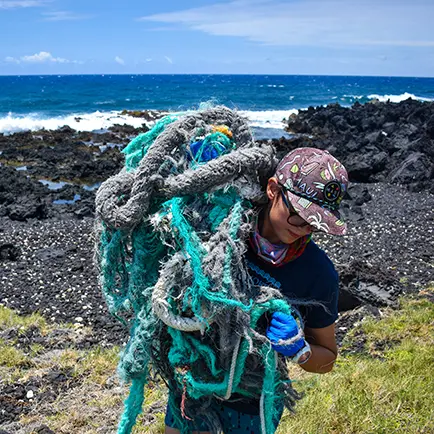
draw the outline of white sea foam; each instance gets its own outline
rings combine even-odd
[[[289,110],[277,110],[255,111],[240,111],[239,113],[243,116],[247,117],[249,121],[250,126],[255,127],[280,129],[285,126],[284,119],[288,119],[291,114],[297,114],[299,110],[295,109],[291,109]]]
[[[428,98],[417,96],[413,94],[406,92],[405,93],[398,95],[382,95],[374,94],[368,95],[369,100],[370,99],[377,99],[381,102],[386,102],[390,99],[390,102],[397,103],[405,100],[409,98],[421,101],[425,101],[427,102],[434,101],[434,98]]]
[[[344,94],[343,97],[344,98],[362,99],[365,96],[361,95],[354,95]],[[337,98],[336,96],[335,98]]]
[[[10,113],[6,117],[0,118],[0,133],[9,134],[21,131],[34,131],[42,129],[50,130],[54,130],[66,125],[78,131],[95,131],[108,128],[116,124],[126,124],[138,128],[144,123],[150,125],[152,122],[147,122],[142,118],[137,118],[125,115],[121,115],[119,111],[104,112],[96,111],[97,112],[82,114],[73,114],[65,116],[46,118],[35,113],[24,116],[14,115]],[[247,118],[252,127],[280,129],[285,126],[283,120],[293,113],[298,113],[298,110],[288,110],[244,111],[238,112]]]
[[[118,111],[104,112],[97,111],[93,113],[79,114],[47,118],[36,114],[29,114],[25,116],[14,115],[10,113],[7,117],[0,118],[0,133],[10,134],[15,132],[24,131],[33,131],[43,129],[50,130],[54,130],[66,125],[78,131],[90,131],[106,129],[115,124],[126,124],[131,125],[137,128],[146,122],[141,118],[136,118],[125,115],[121,115]]]

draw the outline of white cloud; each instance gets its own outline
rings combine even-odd
[[[164,57],[167,61],[168,63],[173,64],[173,60],[169,57],[168,56],[164,56]]]
[[[151,58],[146,58],[146,62],[150,62],[154,59]]]
[[[4,62],[13,63],[19,63],[19,60],[9,56],[4,59],[6,61]]]
[[[68,63],[81,64],[85,63],[81,61],[71,60],[59,57],[55,57],[49,52],[42,51],[33,55],[29,55],[21,56],[20,58],[16,58],[9,56],[5,58],[5,62],[12,63]]]
[[[53,11],[51,12],[46,12],[41,15],[45,16],[44,21],[62,21],[79,20],[91,18],[88,16],[76,14],[74,12],[66,11]]]
[[[61,63],[68,63],[70,62],[66,59],[58,57],[53,57],[51,53],[41,51],[41,52],[33,55],[29,55],[21,57],[21,62],[38,63],[52,62]]]
[[[125,63],[124,59],[120,58],[122,57],[116,56],[114,60],[115,60],[115,62],[121,65],[125,65]]]
[[[45,6],[47,2],[46,0],[0,0],[0,9],[12,9],[21,8],[38,7]]]
[[[383,0],[312,0],[294,1],[272,0],[233,0],[228,2],[187,9],[181,11],[157,14],[141,17],[140,21],[181,25],[186,28],[218,36],[231,36],[243,38],[266,45],[283,46],[325,46],[333,48],[355,46],[394,46],[427,47],[434,46],[434,35],[432,31],[432,18],[434,14],[434,2],[430,0],[397,1]]]

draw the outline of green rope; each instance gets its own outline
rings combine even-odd
[[[118,428],[118,434],[129,434],[135,424],[136,420],[138,416],[142,411],[142,407],[144,400],[144,389],[146,382],[142,379],[133,379],[130,389],[129,395],[125,401],[124,412],[120,420]]]
[[[246,212],[251,206],[234,187],[227,187],[193,197],[179,196],[164,201],[153,200],[149,219],[145,219],[129,232],[111,229],[103,225],[99,241],[99,249],[102,287],[110,312],[125,324],[130,321],[130,340],[122,353],[118,369],[121,376],[125,381],[132,381],[129,396],[125,402],[125,408],[118,427],[118,434],[129,434],[141,410],[144,399],[144,391],[153,361],[151,356],[156,347],[169,345],[167,355],[174,380],[182,390],[184,386],[190,400],[213,396],[225,397],[230,385],[232,391],[247,396],[252,396],[241,384],[250,347],[247,339],[241,338],[235,363],[231,373],[219,368],[217,350],[204,343],[194,335],[165,326],[154,314],[151,303],[153,288],[160,276],[161,265],[176,252],[182,252],[191,270],[192,279],[181,300],[175,300],[169,290],[167,302],[175,314],[191,313],[209,327],[203,311],[204,306],[214,305],[229,312],[240,309],[250,315],[250,328],[256,330],[259,318],[266,313],[277,311],[291,314],[291,308],[287,302],[281,299],[271,300],[265,303],[243,302],[232,297],[232,289],[235,285],[233,272],[235,267],[234,246],[240,242],[238,234]],[[190,205],[199,201],[207,212],[206,222],[210,236],[218,231],[222,224],[228,225],[227,237],[231,240],[225,245],[221,287],[216,291],[206,272],[204,264],[208,253],[191,220]],[[281,383],[276,371],[274,353],[269,344],[261,344],[259,350],[264,366],[263,393],[267,409],[265,422],[267,434],[274,432],[273,421],[277,405],[276,395]],[[149,131],[134,138],[123,151],[126,159],[125,166],[127,171],[135,170],[156,139],[176,117],[170,116],[162,119]],[[194,160],[190,161],[192,169],[204,163],[205,151],[209,154],[215,152],[220,156],[233,150],[236,144],[225,134],[201,127],[196,132],[205,135],[199,149],[195,151]],[[169,405],[182,434],[188,433],[188,424],[181,414],[172,395]],[[162,326],[166,328],[171,343],[155,342],[155,338]],[[169,234],[167,240],[156,228],[160,224]],[[161,167],[172,165],[168,158]],[[203,372],[208,370],[205,382]],[[129,310],[134,317],[125,315]],[[187,367],[200,366],[195,370]],[[186,143],[184,153],[189,148]]]
[[[174,116],[166,116],[154,125],[152,129],[145,133],[140,134],[127,145],[122,151],[126,156],[125,164],[127,171],[131,171],[137,168],[141,160],[155,140],[164,130],[167,125],[175,121],[178,118]]]

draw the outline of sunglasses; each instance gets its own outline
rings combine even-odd
[[[286,190],[282,184],[278,184],[281,188],[281,192],[283,201],[289,212],[289,216],[287,219],[287,223],[292,226],[300,228],[305,228],[309,226],[312,232],[317,232],[316,228],[312,226],[302,218],[291,204],[285,194]]]

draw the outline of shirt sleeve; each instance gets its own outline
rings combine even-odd
[[[325,275],[318,276],[314,283],[313,293],[311,299],[320,304],[320,305],[307,305],[304,310],[305,312],[304,318],[306,327],[313,328],[323,328],[331,325],[337,320],[338,316],[339,279],[334,267],[330,262],[331,267]]]

